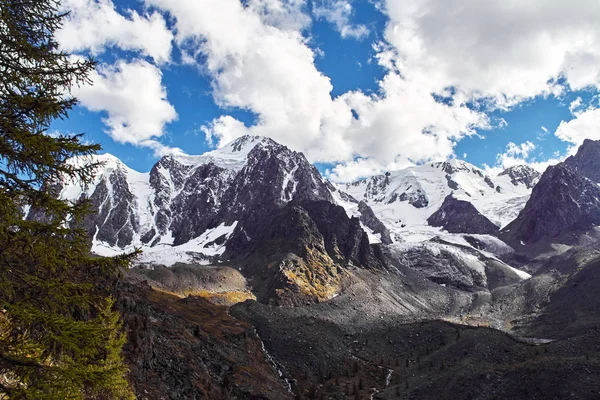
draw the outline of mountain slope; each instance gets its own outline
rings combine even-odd
[[[597,183],[600,183],[600,158],[598,157],[600,154],[600,141],[594,141],[587,138],[579,148],[576,154],[567,158],[564,162],[564,164],[580,175],[585,177]]]
[[[578,174],[564,163],[560,163],[547,169],[533,190],[531,197],[517,219],[504,228],[499,236],[508,243],[515,246],[527,244],[532,244],[543,241],[554,241],[563,242],[568,239],[569,233],[581,233],[592,228],[600,223],[600,187],[590,180]]]
[[[393,239],[400,241],[418,241],[431,238],[438,234],[439,230],[428,227],[427,219],[441,208],[445,198],[451,194],[454,198],[471,203],[477,211],[496,225],[503,227],[515,218],[526,202],[531,191],[530,187],[537,179],[536,172],[527,168],[507,170],[495,177],[490,177],[482,170],[466,162],[454,159],[446,162],[430,163],[372,177],[352,183],[338,186],[339,191],[347,193],[348,198],[356,200],[356,204],[337,195],[337,201],[345,203],[344,207],[351,211],[356,208],[359,201],[363,201],[371,207],[376,215],[389,230]]]
[[[267,138],[255,136],[244,136],[222,148],[199,156],[167,156],[158,161],[148,174],[142,174],[132,170],[109,154],[98,158],[106,163],[93,183],[82,190],[75,182],[61,186],[61,198],[77,201],[88,195],[94,211],[84,222],[92,243],[92,251],[101,255],[113,255],[139,247],[143,250],[140,262],[171,265],[177,262],[205,264],[227,262],[239,267],[251,284],[259,300],[295,304],[326,300],[337,293],[346,268],[382,268],[383,258],[375,254],[358,218],[348,217],[343,208],[336,206],[329,187],[315,167],[307,161],[303,154],[295,152]]]
[[[84,227],[93,233],[93,251],[102,254],[110,254],[138,246],[145,248],[162,248],[182,245],[220,226],[231,227],[251,209],[255,211],[266,207],[283,205],[293,199],[312,200],[333,200],[318,171],[303,156],[267,138],[250,136],[244,136],[222,148],[199,156],[167,156],[159,160],[148,173],[139,173],[131,169],[111,155],[98,156],[97,160],[105,163],[92,184],[82,190],[76,181],[61,186],[60,198],[77,201],[85,194],[92,202],[92,208],[98,212],[87,220]],[[208,256],[223,253],[224,247],[216,251],[205,251]]]
[[[466,201],[455,199],[451,194],[446,197],[441,207],[426,220],[430,226],[441,227],[449,233],[489,234],[493,234],[500,230],[498,226],[493,224],[489,219],[479,213],[475,207],[470,203]]]

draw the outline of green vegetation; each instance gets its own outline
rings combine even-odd
[[[59,13],[59,2],[55,0],[0,0],[0,399],[107,399],[132,398],[121,353],[125,338],[109,292],[119,276],[120,269],[128,265],[133,255],[112,259],[90,257],[85,231],[75,228],[87,212],[85,203],[73,205],[58,199],[53,191],[62,180],[76,179],[84,184],[90,182],[98,164],[67,161],[74,156],[82,160],[99,150],[99,146],[81,143],[81,135],[56,136],[47,133],[52,120],[65,117],[77,101],[69,95],[71,86],[86,82],[94,64],[91,59],[77,60],[59,50],[54,35],[65,15]],[[27,211],[36,218],[24,218]]]

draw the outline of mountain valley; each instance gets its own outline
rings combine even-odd
[[[551,399],[600,397],[600,315],[597,303],[600,229],[600,182],[596,168],[600,153],[600,142],[586,141],[577,154],[541,174],[526,166],[514,166],[495,176],[461,160],[424,164],[346,184],[332,184],[303,155],[264,137],[244,136],[225,146],[200,156],[165,156],[147,174],[134,171],[112,155],[97,156],[104,164],[92,184],[82,188],[77,182],[61,182],[53,188],[61,198],[76,202],[89,198],[94,213],[81,224],[88,231],[92,253],[111,256],[141,248],[142,254],[115,295],[129,334],[125,352],[139,399],[282,399],[287,398],[322,399],[474,399]]]

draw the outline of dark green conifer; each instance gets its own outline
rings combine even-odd
[[[94,64],[90,59],[75,59],[60,51],[53,36],[66,15],[59,12],[59,0],[0,0],[0,398],[23,399],[117,399],[132,398],[121,353],[125,339],[110,291],[122,268],[128,265],[133,255],[111,259],[90,257],[85,231],[75,228],[86,212],[85,203],[73,204],[57,199],[50,189],[67,180],[76,180],[84,184],[90,182],[98,165],[85,162],[86,157],[98,151],[100,146],[81,143],[81,135],[49,135],[48,130],[52,120],[65,117],[77,101],[69,94],[71,86],[86,83]],[[25,218],[26,214],[32,215],[34,210],[38,218]],[[80,162],[67,162],[77,156]]]

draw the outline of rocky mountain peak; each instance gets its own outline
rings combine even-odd
[[[436,227],[441,227],[450,233],[487,234],[495,234],[500,228],[492,223],[489,219],[484,216],[469,202],[457,199],[450,193],[444,200],[440,208],[427,219],[428,225]]]
[[[478,168],[464,161],[456,159],[451,159],[446,161],[434,163],[433,166],[436,168],[440,169],[446,173],[451,175],[459,171],[480,171]]]
[[[600,183],[600,140],[595,141],[586,138],[583,143],[579,148],[576,154],[566,159],[564,163],[569,167],[579,174],[597,183]]]
[[[253,148],[258,145],[266,146],[283,147],[283,146],[270,138],[256,135],[243,135],[224,147],[232,152],[247,152]]]
[[[580,175],[564,163],[560,163],[547,169],[533,189],[531,196],[526,205],[517,218],[502,230],[501,236],[507,243],[515,245],[532,244],[543,240],[554,241],[559,235],[580,230],[584,231],[600,223],[600,187],[589,179]]]
[[[507,176],[511,178],[512,184],[516,186],[520,184],[526,185],[525,186],[530,189],[533,188],[538,181],[541,175],[539,172],[530,167],[526,165],[515,165],[517,166],[512,166],[506,169],[499,174],[499,176]]]

